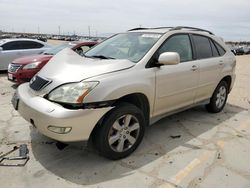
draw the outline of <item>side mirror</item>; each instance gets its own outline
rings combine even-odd
[[[2,49],[4,48],[0,47],[0,52],[4,50]]]
[[[174,52],[165,52],[161,54],[160,55],[158,59],[158,64],[163,65],[175,65],[180,63],[180,57],[178,53]]]

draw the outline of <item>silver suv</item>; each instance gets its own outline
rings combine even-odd
[[[235,72],[236,60],[230,49],[226,46],[222,40],[209,31],[190,27],[177,27],[173,28],[137,28],[115,35],[89,50],[83,58],[70,49],[65,49],[52,58],[48,64],[28,83],[19,86],[12,100],[14,106],[24,118],[36,127],[40,133],[59,141],[68,142],[86,140],[91,136],[96,147],[103,156],[112,159],[119,159],[127,156],[135,150],[142,140],[144,133],[145,127],[162,117],[201,104],[205,104],[209,112],[216,113],[221,111],[225,105],[228,94],[232,88],[235,78]]]

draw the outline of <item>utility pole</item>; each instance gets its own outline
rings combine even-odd
[[[60,37],[61,32],[61,28],[59,24],[58,29],[58,34]]]
[[[90,26],[88,26],[89,37],[90,39]]]
[[[40,28],[38,24],[38,34],[40,34]]]

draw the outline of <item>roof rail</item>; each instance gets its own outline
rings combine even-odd
[[[174,30],[189,29],[197,31],[201,31],[206,32],[212,35],[213,35],[215,34],[210,31],[198,28],[193,27],[179,26],[178,26],[170,29],[171,31]]]
[[[129,31],[140,30],[144,30],[149,29],[151,28],[145,28],[137,27],[139,28],[134,28],[127,30]]]
[[[127,31],[141,30],[157,29],[171,29],[175,27],[163,27],[149,28],[144,28],[138,27],[140,28],[134,28]]]

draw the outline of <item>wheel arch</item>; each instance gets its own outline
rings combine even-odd
[[[132,104],[139,108],[143,113],[144,114],[147,125],[148,125],[149,121],[150,113],[150,106],[149,101],[147,97],[147,96],[142,93],[132,93],[134,94],[129,94],[122,97],[116,100],[116,103],[115,101],[114,106],[119,105],[119,103],[124,102]]]
[[[121,97],[115,100],[112,106],[117,106],[121,103],[127,103],[135,105],[138,108],[143,112],[145,118],[146,124],[147,125],[149,125],[150,115],[150,106],[149,101],[146,95],[142,93],[131,93],[133,94],[128,94]],[[100,127],[103,121],[103,120],[108,113],[110,113],[110,111],[107,112],[107,113],[103,115],[103,116],[97,123],[93,129],[90,137],[92,137],[94,133],[95,135],[95,130],[97,130],[99,125]]]
[[[228,76],[225,76],[222,78],[220,82],[223,81],[225,81],[228,85],[228,90],[229,88],[228,92],[232,91],[230,90],[232,82],[232,77],[230,75],[226,75]]]

